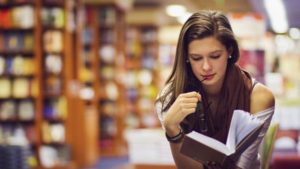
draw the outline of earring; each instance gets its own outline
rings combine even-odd
[[[187,58],[186,63],[189,63],[189,60]]]
[[[229,55],[228,59],[231,59],[232,57],[233,56]]]

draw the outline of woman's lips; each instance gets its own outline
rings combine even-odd
[[[203,79],[206,80],[211,80],[214,76],[216,74],[211,74],[209,75],[202,75]]]

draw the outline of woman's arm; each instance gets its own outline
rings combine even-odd
[[[188,92],[190,93],[186,93],[179,95],[167,112],[162,112],[162,104],[159,102],[156,103],[156,111],[164,129],[166,133],[169,137],[177,136],[179,132],[180,134],[180,122],[188,115],[194,112],[195,112],[197,103],[201,98],[200,94],[195,92]],[[170,146],[172,153],[173,158],[178,169],[203,169],[202,165],[198,162],[197,162],[190,158],[185,156],[180,153],[180,149],[182,144],[182,140],[178,143],[174,143],[170,142]]]
[[[251,104],[250,111],[252,114],[256,114],[262,112],[267,109],[274,106],[275,104],[275,99],[273,93],[265,86],[259,83],[253,88],[253,90],[251,96]]]
[[[258,159],[257,160],[259,147],[263,138],[267,131],[271,122],[271,121],[274,111],[275,100],[273,95],[271,91],[267,88],[261,84],[257,84],[254,88],[251,95],[251,108],[250,112],[255,115],[259,119],[264,121],[264,126],[260,133],[258,137],[253,144],[249,146],[241,156],[237,163],[238,167],[243,169],[258,168],[255,166],[259,166]]]

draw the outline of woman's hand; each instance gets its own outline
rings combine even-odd
[[[165,128],[168,135],[172,137],[178,134],[180,130],[179,126],[180,124],[186,116],[196,111],[197,102],[200,101],[201,101],[201,96],[199,93],[195,92],[190,92],[188,93],[184,93],[180,94],[172,105],[167,112],[165,117],[164,120],[163,124]]]

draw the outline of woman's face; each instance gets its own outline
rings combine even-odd
[[[229,54],[227,50],[223,44],[214,37],[210,36],[202,39],[197,39],[190,42],[188,46],[188,59],[191,65],[192,71],[199,81],[202,81],[203,87],[221,87],[223,82],[227,66]]]

